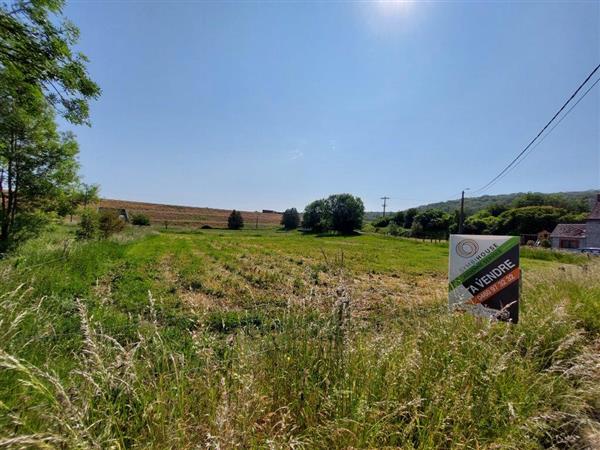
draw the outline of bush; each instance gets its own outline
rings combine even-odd
[[[298,228],[300,221],[300,216],[296,208],[291,208],[284,211],[282,216],[281,223],[286,230],[290,230]]]
[[[235,210],[233,210],[228,218],[228,228],[232,230],[238,230],[244,227],[244,221],[242,216],[240,212]]]
[[[119,216],[117,212],[113,211],[102,211],[99,216],[98,222],[98,226],[101,236],[106,239],[112,235],[121,231],[125,228],[125,223]]]
[[[134,225],[143,226],[148,226],[150,225],[150,221],[149,217],[143,214],[134,214],[132,217],[132,221],[130,222]]]
[[[551,241],[548,239],[544,239],[540,242],[540,246],[543,248],[551,248]]]
[[[390,223],[392,219],[390,216],[386,216],[388,217],[380,217],[375,219],[372,223],[373,226],[378,228],[382,228],[387,227]]]
[[[80,221],[77,228],[76,235],[78,239],[92,239],[96,237],[98,233],[99,225],[98,218],[98,214],[94,211],[90,209],[84,209],[80,216]]]

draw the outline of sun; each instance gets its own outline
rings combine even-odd
[[[386,16],[391,16],[404,15],[414,6],[415,0],[375,0],[374,3],[379,13]]]

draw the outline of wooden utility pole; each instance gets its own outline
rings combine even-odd
[[[465,192],[463,189],[461,196],[460,210],[459,217],[459,221],[458,234],[462,234],[463,233],[464,225],[464,196]]]
[[[383,217],[385,217],[386,209],[386,202],[391,198],[389,197],[385,196],[380,198],[383,200]]]

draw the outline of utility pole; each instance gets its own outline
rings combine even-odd
[[[466,190],[469,190],[469,188],[465,188],[462,192],[461,197],[460,209],[459,218],[458,234],[462,234],[464,230],[464,195]]]
[[[385,217],[386,209],[386,202],[391,198],[386,196],[380,198],[383,200],[383,217]]]

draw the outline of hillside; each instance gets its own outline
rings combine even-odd
[[[144,214],[150,218],[151,224],[156,225],[165,225],[165,221],[170,226],[201,227],[205,225],[215,228],[223,228],[227,227],[227,219],[232,210],[160,204],[120,200],[110,199],[101,199],[98,206],[104,208],[126,209],[129,215],[136,214]],[[258,226],[262,228],[269,227],[274,227],[280,225],[281,214],[277,213],[259,213],[248,211],[241,211],[243,217],[247,228],[256,226],[256,220],[258,215]]]
[[[493,204],[509,205],[518,197],[527,194],[523,192],[515,193],[495,195],[487,195],[476,197],[465,197],[465,211],[468,216]],[[563,192],[549,193],[545,193],[533,192],[533,194],[539,194],[545,196],[562,196],[568,201],[576,202],[582,200],[591,203],[595,197],[597,192],[596,190],[588,190],[584,191]],[[416,208],[420,210],[431,209],[440,209],[446,212],[454,212],[460,208],[460,199],[455,199],[446,201],[433,203],[422,205]],[[366,215],[368,221],[381,216],[381,212],[368,212]]]

